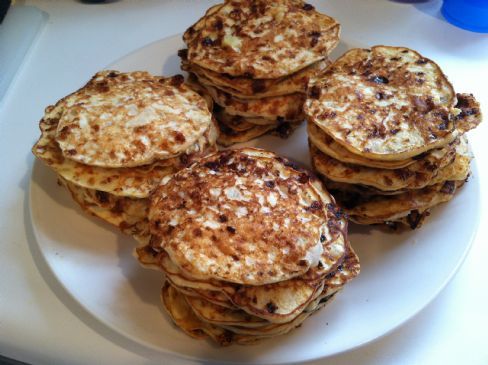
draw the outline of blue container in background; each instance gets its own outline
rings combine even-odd
[[[443,15],[451,24],[470,31],[484,33],[488,33],[488,0],[444,0],[441,11]]]

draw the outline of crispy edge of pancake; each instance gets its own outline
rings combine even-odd
[[[58,175],[58,180],[70,193],[74,201],[85,211],[91,215],[95,216],[108,223],[117,227],[124,233],[137,239],[141,239],[149,234],[149,228],[147,218],[147,212],[149,208],[149,200],[145,198],[141,199],[135,199],[124,197],[119,197],[112,194],[82,187],[72,183]]]
[[[450,150],[435,164],[428,160],[429,157],[435,160],[433,155],[417,161],[404,168],[392,170],[390,169],[383,169],[347,164],[341,162],[325,154],[312,144],[310,144],[310,150],[313,168],[320,174],[336,182],[363,185],[384,191],[396,191],[404,189],[419,189],[429,185],[434,178],[443,170],[455,161],[456,151],[454,146],[450,146],[444,147]]]
[[[236,308],[228,298],[224,292],[202,289],[191,288],[182,286],[176,285],[174,281],[167,277],[168,280],[173,287],[188,297],[195,297],[205,301],[216,305],[220,307],[236,310]]]
[[[192,295],[185,295],[186,301],[198,318],[205,322],[220,326],[226,325],[233,326],[239,326],[251,328],[263,327],[271,323],[259,317],[247,313],[235,307],[224,307],[206,300],[200,297]]]
[[[219,123],[219,127],[220,131],[219,136],[217,143],[222,146],[226,147],[230,146],[234,144],[247,142],[254,139],[259,137],[275,129],[273,125],[265,126],[255,126],[251,128],[244,131],[237,131],[229,127],[222,123]]]
[[[460,152],[455,157],[454,161],[450,164],[439,170],[438,174],[431,180],[428,183],[425,187],[433,185],[449,180],[463,180],[467,175],[468,167],[467,160],[472,158],[467,140],[465,136],[461,136],[458,142],[465,146],[457,146],[460,148]],[[378,189],[371,186],[366,185],[334,181],[319,173],[321,179],[328,189],[358,196],[372,197],[378,195],[396,195],[405,193],[409,191],[414,191],[418,189],[403,189],[387,191]]]
[[[200,84],[212,98],[214,102],[224,109],[227,114],[234,115],[239,115],[245,117],[258,117],[270,119],[276,119],[280,117],[286,120],[304,120],[304,115],[302,109],[305,99],[305,95],[300,93],[296,93],[258,99],[239,99],[213,86]]]
[[[316,286],[316,290],[298,305],[295,305],[292,309],[288,308],[286,313],[276,313],[281,304],[277,301],[277,297],[269,294],[269,298],[264,297],[258,300],[254,304],[254,297],[252,291],[246,294],[245,301],[241,301],[239,297],[239,289],[234,295],[230,296],[232,302],[241,309],[253,315],[267,320],[272,323],[286,323],[292,320],[298,316],[312,303],[318,298],[324,295],[331,295],[343,287],[350,281],[359,275],[360,269],[359,259],[348,241],[346,244],[346,251],[343,260],[330,272],[326,275],[322,277],[315,283],[310,283]],[[304,279],[306,274],[296,279],[299,286],[308,281]],[[263,299],[266,305],[259,305]],[[286,285],[285,281],[282,285]]]
[[[161,298],[164,308],[176,326],[180,328],[183,332],[192,337],[198,339],[210,338],[220,346],[227,346],[232,344],[247,345],[255,344],[263,340],[275,337],[279,335],[283,335],[298,327],[311,315],[315,313],[329,302],[333,295],[327,298],[322,298],[322,302],[319,301],[315,309],[312,311],[304,313],[293,321],[288,323],[271,325],[268,329],[265,328],[261,331],[254,331],[254,334],[246,333],[241,333],[247,331],[243,327],[231,326],[217,326],[201,320],[192,310],[186,301],[184,295],[167,283],[166,282],[161,291]],[[247,328],[251,332],[253,329]]]
[[[450,201],[454,196],[458,189],[464,185],[465,181],[447,181],[427,188],[418,195],[425,195],[426,201],[421,205],[413,204],[409,205],[406,203],[404,208],[392,215],[380,214],[376,215],[368,213],[362,213],[356,214],[354,210],[349,213],[350,220],[358,224],[365,225],[369,225],[384,224],[393,228],[396,228],[398,224],[410,227],[412,229],[416,229],[421,227],[426,219],[430,214],[431,209],[437,206]],[[367,207],[367,203],[361,207]]]
[[[193,73],[201,84],[212,86],[217,88],[235,97],[243,99],[260,99],[266,97],[272,97],[295,93],[306,93],[308,81],[323,72],[330,64],[330,60],[326,59],[321,60],[300,70],[293,74],[277,79],[254,79],[230,77],[224,74],[219,74],[210,70],[205,69],[197,65],[188,62],[182,59],[182,70]]]
[[[172,263],[165,251],[156,252],[149,246],[141,246],[136,248],[135,256],[146,267],[163,271],[166,275],[167,280],[178,289],[186,294],[199,297],[224,307],[234,307],[239,308],[252,315],[264,318],[273,323],[281,323],[290,321],[299,314],[302,309],[322,292],[323,280],[330,286],[334,284],[333,278],[337,278],[337,274],[346,264],[346,269],[351,269],[350,256],[354,254],[344,234],[343,228],[339,227],[340,233],[332,225],[329,240],[343,239],[338,241],[339,245],[346,246],[345,256],[327,271],[317,268],[308,271],[298,279],[260,286],[239,286],[229,283],[195,279],[187,277],[177,266]],[[229,300],[221,301],[215,301],[208,296],[209,292],[220,293]],[[326,244],[327,247],[334,248],[333,244]],[[330,255],[329,251],[324,251],[324,255]],[[188,289],[195,292],[188,294]],[[345,273],[342,271],[339,276]],[[344,224],[348,223],[344,219]]]
[[[218,122],[218,123],[227,127],[235,133],[244,132],[253,128],[257,125],[250,122],[246,118],[239,116],[235,116],[226,114],[223,110],[214,110],[214,115]],[[277,122],[273,121],[270,121],[269,125],[273,125]]]
[[[231,344],[232,337],[230,333],[228,334],[225,330],[218,327],[207,324],[202,321],[195,315],[186,301],[183,294],[180,293],[167,282],[165,282],[161,291],[161,300],[164,308],[175,325],[188,335],[197,339],[203,339],[208,336],[222,346]]]
[[[301,122],[296,123],[292,122],[282,122],[275,125],[256,125],[253,127],[244,131],[237,131],[229,127],[223,123],[219,123],[220,133],[217,143],[222,146],[227,147],[235,144],[247,142],[267,134],[271,134],[283,139],[287,138],[300,126]]]
[[[377,195],[367,198],[362,201],[358,198],[358,203],[349,205],[348,199],[356,199],[346,194],[344,198],[339,197],[343,192],[331,190],[342,204],[350,220],[359,224],[378,224],[398,222],[403,224],[407,224],[412,228],[418,228],[430,209],[453,198],[457,190],[463,186],[469,176],[469,168],[464,175],[462,180],[447,180],[421,189],[408,191],[401,194],[390,196],[381,196]]]
[[[344,163],[354,164],[373,168],[396,169],[405,167],[415,162],[415,158],[411,158],[401,161],[385,161],[368,159],[360,155],[356,154],[345,148],[331,137],[322,129],[314,123],[309,121],[307,124],[307,132],[309,138],[315,147],[324,153]]]
[[[193,312],[187,302],[185,307],[183,302],[184,296],[174,288],[163,287],[163,302],[167,310],[175,323],[185,332],[193,337],[202,338],[204,333],[215,341],[221,345],[227,345],[232,343],[243,344],[251,344],[263,339],[270,338],[285,334],[298,327],[311,315],[315,313],[329,303],[336,293],[342,289],[345,284],[359,274],[359,262],[357,256],[350,247],[347,258],[344,264],[344,268],[338,268],[330,278],[319,295],[297,316],[288,322],[280,323],[271,323],[258,327],[245,327],[237,325],[214,325],[201,319]],[[180,302],[181,309],[174,305],[169,305],[165,301],[164,295],[168,296],[168,293],[176,297]],[[185,315],[179,317],[171,313],[172,311],[178,314],[178,310]]]

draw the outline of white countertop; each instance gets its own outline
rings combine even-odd
[[[30,51],[0,106],[0,166],[6,167],[0,177],[0,355],[35,364],[146,364],[187,363],[180,360],[163,360],[159,353],[141,346],[110,330],[84,310],[61,286],[41,257],[34,240],[29,219],[28,193],[33,157],[29,150],[39,134],[37,124],[45,107],[82,85],[90,76],[115,60],[144,45],[183,31],[211,5],[212,1],[116,1],[105,4],[85,4],[74,1],[46,1],[24,1],[46,12],[49,17],[47,25]],[[482,188],[480,227],[471,251],[456,276],[433,302],[409,322],[382,338],[362,347],[317,363],[338,364],[488,364],[487,327],[488,283],[488,195]],[[353,32],[364,45],[393,44],[410,46],[439,63],[458,91],[474,93],[488,114],[488,35],[472,33],[452,27],[437,15],[438,1],[413,4],[383,0],[329,0],[323,7],[342,23],[344,37]],[[474,178],[479,179],[482,187],[488,185],[488,122],[486,121],[469,136],[480,172]],[[411,280],[416,280],[414,267]]]

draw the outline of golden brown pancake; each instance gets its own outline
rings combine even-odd
[[[56,139],[64,156],[75,161],[88,165],[113,168],[118,167],[131,167],[149,164],[157,160],[175,157],[191,147],[210,125],[211,115],[204,99],[185,85],[182,75],[167,78],[153,76],[146,72],[120,73],[116,71],[103,71],[96,74],[84,87],[63,99],[55,110],[60,114],[52,115],[53,110],[48,110],[45,118],[59,118],[56,134]]]
[[[432,61],[409,49],[400,47],[375,46],[370,49],[354,49],[349,51],[330,66],[320,79],[311,85],[308,98],[304,108],[307,118],[349,151],[365,158],[383,161],[402,161],[432,149],[444,146],[478,123],[462,123],[467,120],[459,119],[461,109],[456,107],[457,100],[453,88],[438,66]],[[477,104],[471,95],[469,103]]]
[[[221,6],[214,7],[200,20],[186,31],[183,38],[188,48],[188,61],[221,74],[227,74],[238,77],[247,76],[257,79],[279,78],[296,72],[326,57],[338,42],[340,26],[335,20],[314,10],[313,6],[297,0],[263,1],[238,0],[240,1],[227,1]]]

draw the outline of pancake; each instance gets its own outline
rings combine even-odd
[[[236,115],[232,115],[225,112],[225,110],[218,106],[216,106],[213,111],[216,119],[220,122],[235,130],[238,130],[238,128],[245,130],[257,125],[260,126],[267,126],[271,125],[275,126],[286,121],[282,118],[274,118],[252,117],[244,117]],[[293,121],[290,122],[294,123]]]
[[[269,97],[258,99],[241,99],[234,97],[227,93],[209,85],[203,85],[214,101],[224,109],[227,114],[255,118],[253,117],[273,119],[282,118],[289,121],[295,121],[303,119],[302,107],[305,100],[305,95],[300,93],[291,94],[273,97]]]
[[[347,255],[341,266],[328,276],[314,300],[308,303],[306,307],[302,308],[301,312],[288,322],[274,323],[269,323],[257,317],[247,315],[239,310],[216,306],[203,300],[185,294],[168,283],[163,287],[162,296],[165,307],[177,325],[194,337],[201,338],[208,336],[221,345],[228,345],[233,343],[242,344],[250,344],[265,339],[285,334],[302,324],[309,316],[315,313],[328,303],[341,288],[346,283],[356,276],[359,272],[359,263],[356,255],[349,246]]]
[[[228,146],[239,143],[243,143],[249,141],[265,134],[271,131],[276,128],[274,125],[256,125],[251,128],[244,131],[237,131],[229,127],[222,123],[219,123],[219,128],[220,130],[219,137],[217,141],[218,144],[224,146]]]
[[[469,171],[469,162],[472,157],[470,152],[468,143],[466,138],[463,135],[457,143],[456,156],[452,163],[439,170],[438,174],[433,179],[428,182],[428,185],[434,185],[449,180],[463,180],[467,175]],[[323,175],[320,176],[328,189],[358,196],[389,195],[395,195],[404,193],[410,189],[391,190],[387,191],[378,189],[371,186],[338,182],[329,179]]]
[[[304,309],[309,304],[322,292],[323,282],[319,281],[315,282],[309,282],[299,279],[292,279],[277,283],[269,284],[262,286],[248,286],[241,288],[231,297],[231,301],[239,308],[248,313],[266,320],[273,323],[286,323],[295,319]]]
[[[217,305],[217,306],[231,309],[236,310],[235,306],[232,303],[225,294],[220,292],[208,290],[201,289],[197,289],[185,287],[180,287],[176,285],[171,281],[168,282],[176,289],[183,294],[188,297],[194,297],[209,303]]]
[[[253,328],[243,327],[228,325],[222,325],[223,328],[241,336],[246,337],[263,339],[275,337],[279,335],[283,335],[287,333],[301,325],[309,316],[319,309],[316,307],[315,311],[303,312],[292,321],[284,323],[276,323],[270,324],[264,327]]]
[[[84,87],[60,101],[57,108],[48,108],[44,119],[59,119],[56,134],[56,139],[64,157],[83,164],[111,168],[140,166],[149,164],[157,160],[171,158],[183,153],[192,146],[210,125],[211,115],[204,99],[185,85],[182,75],[166,78],[153,76],[146,72],[120,73],[116,71],[103,71],[96,74]]]
[[[194,295],[207,299],[209,295],[215,299],[218,292],[224,293],[223,305],[229,307],[226,298],[230,300],[235,306],[249,313],[274,322],[281,323],[290,321],[297,316],[304,307],[321,292],[321,281],[334,270],[343,265],[342,260],[337,260],[335,265],[331,266],[329,262],[331,257],[337,257],[348,246],[345,241],[346,222],[342,214],[333,205],[328,205],[328,228],[321,237],[323,251],[318,264],[300,277],[290,280],[262,286],[255,286],[235,285],[221,281],[209,280],[201,280],[190,277],[174,264],[164,250],[159,252],[154,250],[149,246],[136,248],[136,255],[141,263],[148,267],[164,271],[169,282],[183,292],[188,293],[188,289],[195,291]]]
[[[377,46],[370,49],[354,49],[349,51],[328,68],[321,79],[311,85],[304,110],[309,120],[317,125],[344,147],[353,153],[365,158],[386,161],[402,161],[432,149],[441,147],[446,145],[475,124],[469,126],[456,118],[462,110],[455,108],[457,100],[452,86],[440,69],[434,62],[409,49],[398,47]]]
[[[202,339],[208,336],[212,338],[216,342],[222,346],[231,344],[232,338],[232,334],[222,328],[208,324],[200,320],[194,313],[186,301],[184,295],[179,292],[166,282],[163,287],[161,293],[161,297],[164,308],[175,324],[187,334],[192,337],[198,339]]]
[[[220,131],[217,143],[223,146],[229,146],[238,143],[244,143],[267,133],[275,135],[283,139],[287,139],[300,124],[301,123],[279,122],[273,125],[254,125],[253,127],[240,131],[228,126],[227,124],[222,122],[219,126]],[[247,123],[248,118],[243,118],[241,122]]]
[[[176,325],[193,338],[202,339],[208,337],[210,338],[221,346],[226,346],[237,343],[242,345],[253,344],[260,340],[271,337],[264,335],[259,336],[247,335],[241,335],[218,326],[213,325],[200,319],[193,311],[187,302],[184,295],[171,286],[166,283],[163,287],[161,296],[164,307]],[[289,327],[289,330],[294,329]]]
[[[404,189],[419,189],[430,184],[432,180],[438,175],[441,170],[453,162],[456,155],[456,149],[454,145],[449,145],[440,150],[433,151],[423,158],[403,168],[393,170],[368,167],[343,163],[325,154],[312,145],[310,149],[312,160],[312,164],[319,173],[334,181],[369,186],[384,191],[396,191]]]
[[[236,284],[210,279],[203,279],[193,278],[178,267],[171,259],[167,253],[159,247],[161,243],[154,243],[158,239],[153,235],[148,243],[140,246],[135,249],[135,256],[143,266],[160,271],[162,270],[173,286],[180,288],[219,292],[229,296],[234,294],[236,290]]]
[[[194,39],[194,38],[199,35],[197,34],[203,30],[207,22],[208,17],[218,11],[224,4],[217,4],[207,9],[207,10],[204,15],[194,24],[188,29],[185,32],[182,37],[184,42],[187,43]]]
[[[166,310],[177,326],[181,328],[186,333],[194,338],[201,339],[209,337],[221,346],[236,344],[244,345],[253,344],[261,340],[285,334],[297,327],[307,318],[325,305],[327,301],[319,303],[314,311],[304,313],[297,317],[294,321],[284,324],[273,324],[260,328],[253,328],[234,326],[216,326],[199,318],[192,309],[186,300],[185,296],[170,285],[164,284],[161,297]]]
[[[149,234],[149,238],[136,247],[133,252],[133,255],[144,268],[155,270],[164,273],[164,271],[160,264],[161,259],[161,255],[157,252],[152,249],[149,245],[150,236]]]
[[[324,278],[330,282],[331,272],[340,270],[345,273],[343,260],[337,262],[332,270],[324,270],[323,262],[327,262],[329,257],[335,253],[324,250],[323,256],[319,264],[310,270],[302,277],[262,286],[234,285],[220,281],[210,280],[201,280],[193,279],[183,272],[172,262],[164,251],[156,255],[160,259],[151,259],[155,253],[145,248],[137,248],[136,251],[140,262],[150,268],[162,269],[165,273],[167,279],[171,284],[183,293],[198,297],[227,308],[241,309],[250,314],[267,320],[273,323],[283,323],[291,321],[303,311],[322,291]],[[331,229],[330,237],[335,237],[338,231]],[[341,247],[346,246],[345,241],[336,241]],[[324,242],[324,247],[333,246]],[[357,273],[349,276],[349,280],[353,278]],[[352,252],[348,245],[347,252]],[[216,294],[221,292],[224,296]]]
[[[212,111],[215,105],[215,104],[212,98],[205,88],[199,83],[197,77],[193,74],[190,73],[185,83],[190,88],[198,94],[206,101],[208,109]]]
[[[148,235],[149,229],[147,218],[149,206],[149,199],[134,199],[126,197],[120,197],[101,191],[81,187],[66,180],[59,176],[60,183],[67,187],[73,198],[85,211],[117,227],[124,233],[133,236],[137,239]]]
[[[344,259],[334,272],[330,273],[325,279],[324,283],[324,287],[322,293],[318,298],[320,299],[328,297],[334,294],[339,290],[343,288],[346,284],[359,275],[360,271],[360,266],[359,259],[349,243],[347,245],[347,250]]]
[[[308,122],[307,127],[308,136],[313,145],[322,152],[333,158],[342,162],[352,164],[375,168],[392,169],[396,169],[405,167],[415,162],[414,158],[398,161],[384,161],[368,159],[356,154],[354,154],[337,142],[314,123]]]
[[[243,132],[252,129],[257,125],[250,122],[246,118],[239,116],[230,115],[226,114],[223,110],[216,109],[214,111],[214,115],[218,122],[228,128],[235,132]],[[276,125],[276,121],[269,120],[268,125],[272,125],[272,126]]]
[[[456,157],[453,163],[446,167],[438,177],[432,181],[432,184],[421,189],[409,190],[399,194],[391,195],[369,195],[354,193],[331,187],[331,191],[345,209],[350,219],[356,223],[365,224],[373,224],[397,222],[410,225],[411,228],[418,228],[432,207],[452,199],[456,190],[464,184],[470,173],[470,161],[472,157],[469,151],[467,139],[463,138],[458,147]]]
[[[222,280],[239,284],[262,285],[290,279],[304,274],[319,262],[323,249],[320,237],[327,229],[327,205],[333,205],[333,200],[327,195],[326,202],[311,184],[312,179],[307,173],[294,169],[293,165],[270,152],[254,149],[224,151],[206,158],[164,180],[153,196],[149,216],[151,222],[151,233],[159,239],[156,248],[165,250],[176,265],[193,278]],[[344,253],[343,247],[334,247],[327,262],[321,263],[331,268]],[[292,224],[290,217],[295,217],[296,222],[308,224]]]
[[[326,57],[339,41],[339,24],[333,19],[314,10],[313,6],[294,0],[284,0],[273,2],[263,1],[238,0],[240,1],[226,1],[222,6],[213,8],[193,26],[186,31],[183,38],[188,47],[188,58],[189,62],[218,73],[241,77],[250,76],[255,79],[273,79],[292,74]]]
[[[472,94],[459,93],[455,95],[457,96],[457,100],[456,109],[460,111],[455,118],[456,126],[457,131],[461,134],[463,134],[472,129],[476,128],[482,120],[482,116],[480,106],[479,104]]]
[[[349,245],[346,257],[342,264],[332,273],[330,273],[322,285],[321,291],[316,295],[314,300],[310,301],[300,314],[288,322],[276,323],[271,323],[263,327],[262,326],[253,328],[224,325],[223,327],[237,333],[244,334],[260,335],[269,334],[283,334],[285,328],[294,328],[311,314],[312,314],[322,307],[348,282],[358,275],[360,270],[357,256]]]
[[[408,191],[403,194],[391,196],[378,196],[371,200],[357,205],[352,208],[347,210],[350,220],[360,224],[379,224],[396,222],[408,225],[413,229],[420,227],[430,209],[453,198],[456,190],[464,184],[464,180],[459,181],[449,181],[429,186],[419,190]]]
[[[97,190],[119,196],[124,196],[136,198],[146,198],[163,177],[190,164],[197,159],[207,154],[216,152],[215,144],[218,132],[215,125],[211,124],[209,129],[200,137],[192,147],[177,157],[157,161],[149,165],[127,168],[106,168],[94,166],[90,166],[65,158],[55,140],[55,134],[59,119],[53,118],[43,118],[40,123],[40,127],[42,134],[39,140],[32,149],[34,155],[43,161],[58,174],[65,179],[81,187]],[[58,105],[52,110],[52,114],[57,114]]]
[[[326,186],[328,190],[335,191],[340,191],[347,194],[353,194],[369,196],[374,195],[394,195],[403,193],[409,189],[402,189],[398,190],[386,191],[380,190],[373,187],[359,184],[351,184],[342,182],[338,182],[328,179],[326,176],[318,174]]]
[[[201,67],[195,64],[190,64],[183,56],[182,63],[182,69],[195,74],[200,82],[205,85],[213,86],[235,97],[245,99],[260,99],[264,97],[269,97],[297,93],[306,93],[308,82],[313,78],[321,74],[331,64],[328,59],[319,61],[293,74],[277,79],[253,79],[246,77],[233,77],[227,74],[220,74],[210,70]],[[180,56],[186,54],[186,52],[179,52]]]
[[[261,318],[253,316],[241,310],[228,308],[213,304],[205,300],[195,297],[186,295],[185,298],[187,302],[194,312],[202,321],[209,322],[215,325],[223,325],[248,327],[253,328],[263,326],[270,323]]]

